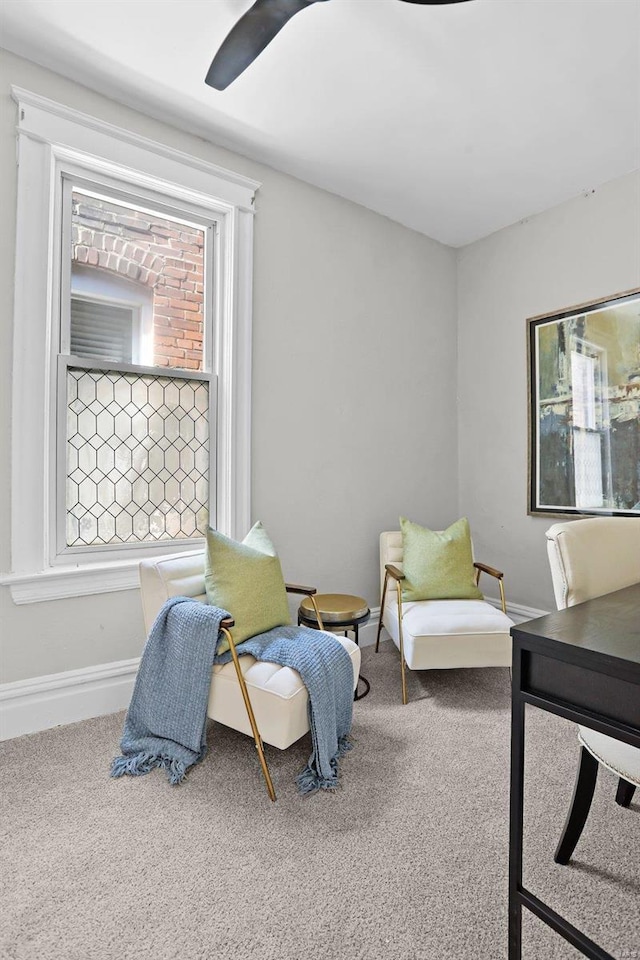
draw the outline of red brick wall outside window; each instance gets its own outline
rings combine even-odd
[[[202,370],[202,351],[204,308],[204,231],[194,226],[74,191],[72,201],[72,262],[80,265],[92,267],[148,287],[153,293],[154,335],[154,365],[160,367],[180,367],[193,370]]]

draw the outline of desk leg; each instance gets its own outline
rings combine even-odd
[[[522,904],[520,898],[522,883],[523,842],[524,776],[525,703],[521,695],[521,650],[519,644],[514,639],[513,648],[512,688],[511,757],[510,796],[509,876],[509,927],[508,956],[509,960],[521,960]]]

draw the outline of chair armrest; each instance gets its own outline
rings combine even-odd
[[[385,564],[385,569],[390,575],[394,580],[399,581],[405,579],[405,574],[392,564]]]
[[[492,567],[485,564],[479,562],[475,562],[474,567],[479,571],[484,572],[500,580],[504,577],[504,573]]]
[[[286,583],[285,586],[288,593],[300,594],[309,595],[309,596],[317,594],[317,589],[313,587],[304,586]]]
[[[498,579],[500,594],[502,612],[506,614],[506,601],[503,582],[504,573],[483,563],[474,562],[474,566],[477,571],[476,580],[476,584],[478,584],[482,571]]]

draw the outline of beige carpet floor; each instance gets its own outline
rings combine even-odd
[[[255,751],[249,739],[219,726],[210,727],[210,754],[181,787],[170,787],[160,771],[141,778],[108,779],[108,766],[120,740],[122,713],[52,730],[2,744],[2,899],[0,955],[4,960],[364,960],[501,960],[506,957],[508,829],[509,683],[507,670],[441,671],[409,674],[410,705],[401,706],[397,651],[387,642],[378,654],[366,647],[362,671],[372,683],[371,694],[355,705],[355,749],[342,760],[343,788],[337,793],[298,798],[293,781],[310,750],[307,738],[285,752],[267,748],[279,800],[271,805],[265,793]],[[527,719],[526,880],[529,887],[593,936],[619,960],[640,959],[640,804],[623,811],[614,802],[616,778],[602,771],[591,814],[572,866],[555,866],[552,856],[572,791],[578,749],[574,729],[565,721],[531,710]],[[580,955],[533,917],[525,919],[523,956],[529,960],[573,960]]]

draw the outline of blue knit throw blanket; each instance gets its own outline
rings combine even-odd
[[[251,653],[256,659],[290,667],[299,673],[308,691],[308,715],[313,749],[306,766],[296,779],[299,792],[305,794],[320,790],[334,790],[338,785],[338,761],[352,746],[349,737],[352,723],[353,703],[353,669],[350,656],[340,642],[334,637],[307,627],[278,627],[243,642],[236,648],[239,655]],[[217,658],[216,662],[229,662],[232,654],[228,651]]]
[[[122,755],[113,760],[111,776],[146,774],[155,767],[165,768],[171,784],[182,783],[189,767],[203,759],[206,752],[206,714],[213,663],[227,663],[232,657],[230,651],[216,657],[215,652],[220,636],[220,621],[230,615],[223,610],[183,597],[174,597],[164,604],[153,625],[144,649],[124,727],[121,745]],[[313,751],[304,770],[296,779],[299,792],[305,794],[320,789],[335,789],[338,784],[338,759],[352,747],[349,740],[353,703],[353,672],[350,656],[337,639],[308,628],[280,627],[246,641],[236,647],[238,655],[251,654],[258,659],[288,666],[300,673],[309,693],[309,716]]]

